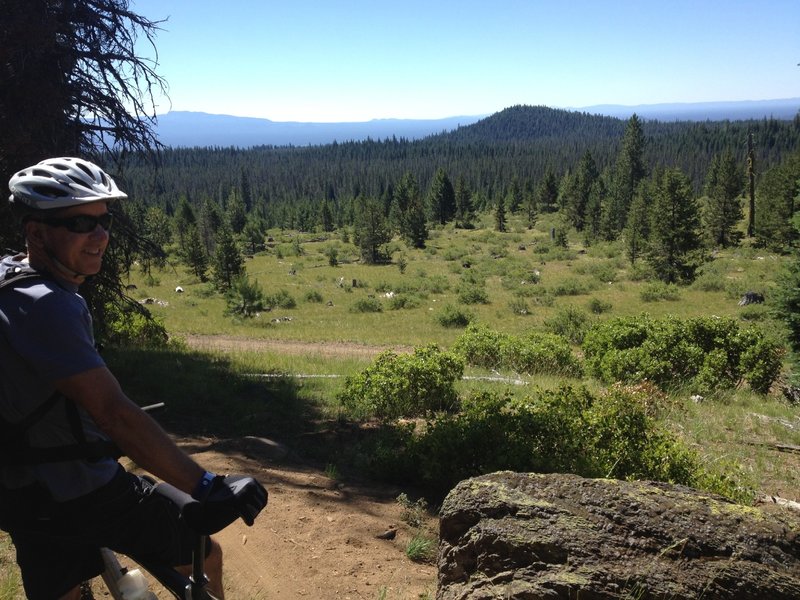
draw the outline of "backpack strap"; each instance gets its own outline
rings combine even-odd
[[[0,417],[0,429],[3,438],[0,442],[0,466],[17,466],[69,461],[82,459],[92,461],[108,457],[115,458],[122,456],[122,452],[112,441],[104,440],[88,441],[82,426],[79,413],[75,402],[56,392],[18,423],[11,423]],[[72,434],[76,440],[76,444],[44,448],[31,447],[27,439],[27,431],[60,401],[64,402],[66,415]],[[0,279],[0,290],[13,287],[23,281],[34,279],[48,280],[47,276],[30,267],[13,267],[5,272],[4,276]]]
[[[40,279],[47,279],[48,276],[36,270],[29,266],[23,267],[16,266],[7,270],[0,281],[0,290],[10,286],[12,287],[22,281],[39,278]]]

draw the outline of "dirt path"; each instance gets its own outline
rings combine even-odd
[[[391,487],[332,480],[323,473],[285,460],[285,451],[266,440],[215,440],[204,438],[184,438],[176,441],[210,471],[222,473],[246,473],[257,477],[269,491],[269,503],[252,528],[238,521],[217,535],[225,554],[225,587],[227,600],[285,599],[404,600],[435,597],[436,568],[431,564],[415,563],[405,556],[405,547],[418,531],[403,521],[404,509],[396,500],[399,490]],[[423,529],[428,537],[436,538],[436,521],[430,518]],[[94,583],[95,598],[109,598],[98,578]],[[375,537],[391,529],[397,530],[393,540]],[[155,590],[160,600],[173,598],[163,590]]]
[[[411,599],[434,595],[436,570],[433,566],[414,563],[405,556],[405,547],[416,531],[402,521],[403,509],[396,500],[399,490],[386,487],[361,486],[330,479],[322,473],[298,466],[276,464],[250,448],[245,456],[235,451],[219,451],[212,446],[194,454],[202,464],[217,472],[242,472],[255,474],[270,492],[269,506],[251,529],[239,521],[221,533],[219,538],[226,553],[226,593],[229,600],[306,598],[311,599]],[[392,528],[398,529],[393,541],[375,537]]]
[[[334,480],[321,471],[288,459],[286,450],[265,440],[222,440],[188,438],[177,441],[208,470],[220,473],[246,473],[257,477],[269,491],[269,505],[251,528],[239,521],[217,535],[225,553],[225,587],[228,600],[281,599],[404,600],[435,597],[436,570],[433,565],[416,563],[406,557],[405,548],[418,530],[403,522],[404,510],[396,499],[401,490],[393,487]],[[295,354],[320,354],[324,356],[374,356],[387,349],[406,351],[411,349],[370,346],[351,343],[309,343],[290,341],[257,340],[227,336],[188,336],[187,343],[190,347],[204,350],[266,349]],[[435,541],[438,532],[436,519],[428,519],[422,532]],[[395,538],[389,540],[375,537],[396,528]],[[159,599],[171,598],[164,592],[159,592]],[[104,598],[97,582],[97,598]]]
[[[404,346],[380,346],[338,341],[326,342],[309,342],[290,340],[281,340],[259,339],[221,335],[190,335],[185,338],[188,347],[200,350],[241,351],[267,350],[289,354],[301,354],[317,356],[340,357],[352,356],[369,358],[376,356],[383,351],[390,350],[397,352],[410,352],[414,350],[410,347]]]

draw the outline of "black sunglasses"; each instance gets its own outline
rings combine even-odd
[[[78,215],[60,218],[54,217],[46,217],[35,220],[55,227],[64,227],[69,231],[75,233],[90,233],[94,231],[98,224],[106,231],[110,230],[113,222],[113,214],[109,213],[105,213],[98,216],[90,215]]]

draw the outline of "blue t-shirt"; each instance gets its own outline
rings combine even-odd
[[[77,286],[68,282],[35,278],[21,281],[0,291],[0,417],[11,423],[19,422],[54,394],[56,380],[78,374],[105,364],[95,348],[91,317],[85,301],[78,293]],[[9,489],[16,489],[39,481],[58,502],[81,496],[107,483],[117,471],[117,462],[111,458],[97,461],[75,460],[28,466],[0,467],[0,484]],[[76,441],[66,415],[63,402],[59,402],[28,430],[29,443],[35,447],[54,447],[72,445]],[[107,439],[87,413],[78,406],[79,414],[87,440]],[[0,262],[0,278],[10,268],[26,266],[19,257],[6,256]]]

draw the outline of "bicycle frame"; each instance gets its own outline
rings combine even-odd
[[[207,588],[207,579],[204,572],[205,536],[198,534],[193,552],[192,575],[188,577],[180,573],[173,567],[130,558],[149,573],[167,590],[178,600],[219,600]],[[120,563],[116,556],[111,550],[105,548],[101,549],[106,568],[102,576],[104,582],[114,600],[126,600],[119,585],[119,580],[127,570]]]

